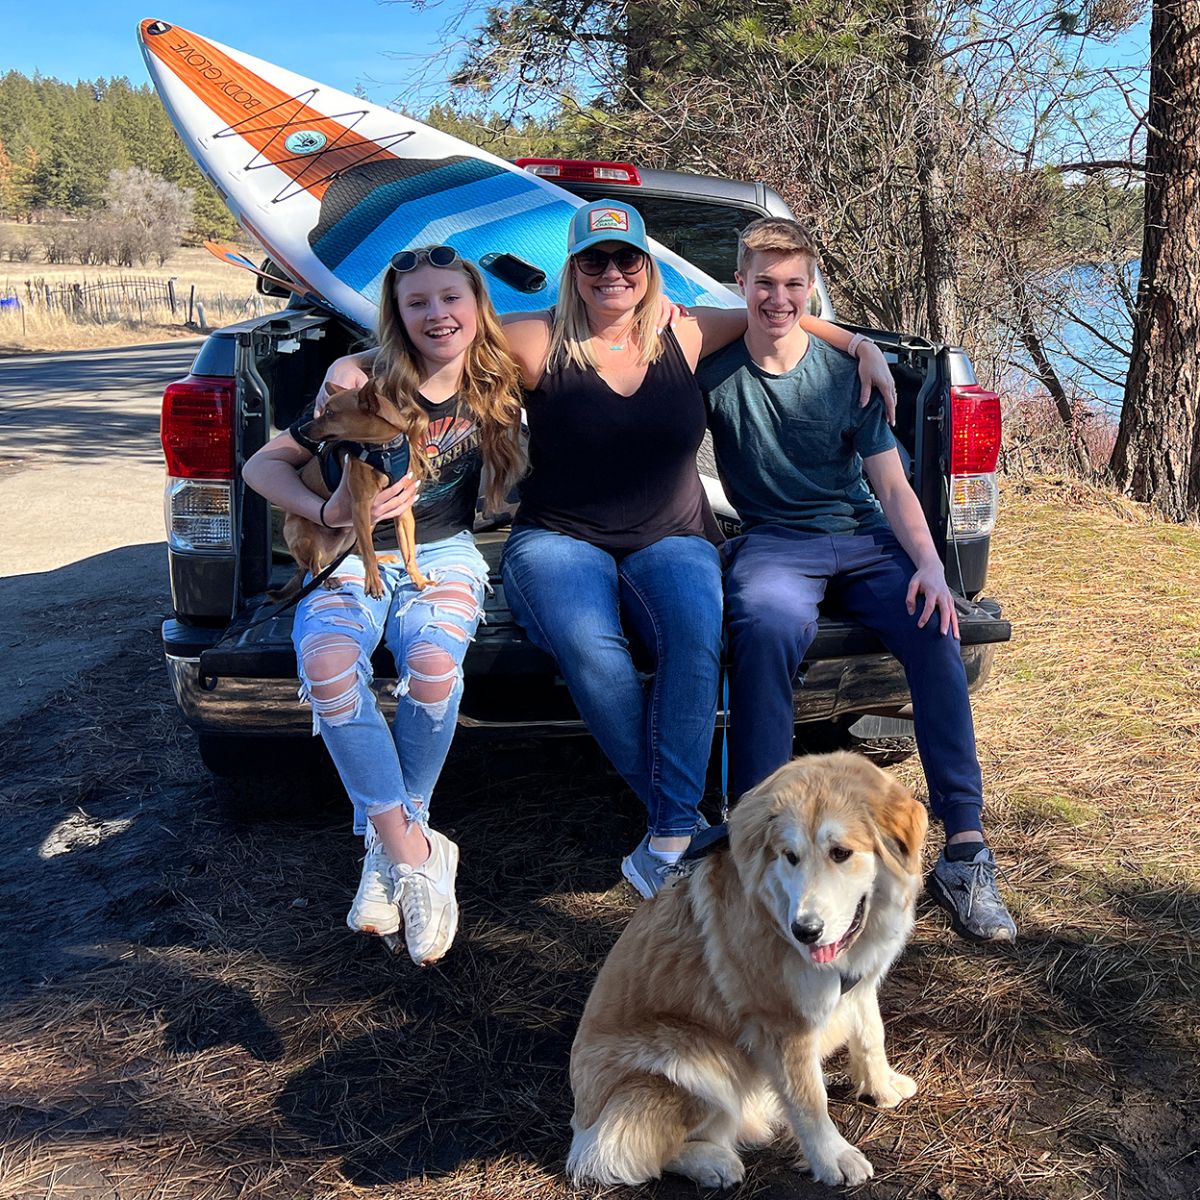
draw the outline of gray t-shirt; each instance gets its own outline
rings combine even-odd
[[[877,392],[865,409],[859,406],[860,387],[856,360],[811,336],[807,351],[795,368],[775,376],[755,364],[742,338],[702,361],[696,371],[708,413],[718,471],[727,495],[747,527],[772,523],[807,533],[842,534],[883,527],[888,524],[863,475],[862,460],[896,446]]]

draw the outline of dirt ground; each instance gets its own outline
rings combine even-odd
[[[561,1175],[571,1108],[565,1061],[593,974],[635,905],[616,863],[642,832],[634,804],[588,744],[457,742],[436,799],[436,822],[462,844],[460,937],[444,964],[421,971],[342,925],[357,873],[356,846],[328,780],[304,772],[240,794],[213,788],[175,711],[160,663],[155,622],[144,615],[122,631],[128,649],[0,729],[4,842],[0,849],[0,1130],[0,1198],[266,1197],[557,1200],[576,1194]],[[833,1120],[876,1164],[866,1197],[1177,1200],[1200,1195],[1200,862],[1195,846],[1200,756],[1200,618],[1183,597],[1200,583],[1200,532],[1156,525],[1087,493],[1009,485],[992,581],[1017,631],[976,710],[994,837],[1023,934],[1012,949],[975,948],[958,942],[924,902],[914,940],[882,991],[892,1059],[920,1082],[919,1095],[894,1113],[851,1102],[835,1061],[830,1086]],[[795,1172],[783,1145],[751,1154],[743,1196],[774,1200],[830,1194]],[[692,1184],[668,1181],[612,1197],[695,1197]],[[911,762],[895,770],[920,789]]]

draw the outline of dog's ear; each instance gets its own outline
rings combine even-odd
[[[358,393],[359,398],[358,402],[361,410],[373,416],[379,415],[379,396],[375,382],[372,378],[368,378],[359,388]]]
[[[352,390],[349,388],[340,387],[331,380],[326,380],[324,385],[325,389],[325,393],[327,397],[331,397],[345,391]]]
[[[777,793],[782,773],[778,771],[745,793],[735,803],[728,820],[731,854],[739,874],[745,883],[751,879],[757,865],[762,862],[771,837],[771,827],[778,814]]]
[[[928,817],[925,807],[915,799],[907,789],[882,772],[880,786],[872,791],[871,804],[874,821],[881,838],[880,849],[884,858],[892,860],[896,867],[911,875],[919,875],[921,866],[921,854],[928,827]]]

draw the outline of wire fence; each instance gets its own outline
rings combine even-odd
[[[222,325],[230,320],[262,315],[265,310],[262,296],[228,295],[223,292],[202,292],[193,284],[180,284],[176,276],[166,280],[148,277],[124,276],[85,283],[31,278],[0,293],[0,317],[19,318],[24,326],[27,315],[86,324],[103,324],[129,322],[176,323],[206,330],[214,321]]]

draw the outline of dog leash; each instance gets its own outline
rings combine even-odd
[[[723,664],[721,669],[722,703],[724,718],[722,729],[721,756],[721,825],[727,824],[729,812],[729,761],[728,744],[730,715],[729,706],[729,684],[727,667]]]
[[[329,564],[313,577],[293,596],[277,605],[271,610],[243,626],[239,632],[239,636],[249,630],[267,622],[296,605],[323,584],[352,552],[356,549],[357,543],[352,544]]]

